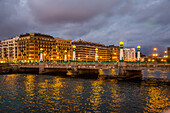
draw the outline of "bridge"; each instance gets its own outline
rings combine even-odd
[[[97,74],[95,75],[99,74],[99,70],[102,69],[117,69],[119,74],[118,73],[118,77],[124,77],[122,78],[131,77],[135,75],[141,75],[143,70],[147,70],[170,71],[170,64],[168,63],[155,63],[157,62],[151,63],[140,63],[116,62],[108,62],[104,63],[96,62],[68,62],[66,63],[49,63],[23,64],[10,64],[10,66],[13,72],[25,72],[27,71],[32,72],[34,71],[39,73],[40,74],[48,73],[52,72],[59,73],[63,72],[64,73],[70,72],[72,76],[80,76],[83,74],[87,75],[90,74],[92,75]]]

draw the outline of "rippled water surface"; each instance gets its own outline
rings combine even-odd
[[[114,79],[109,79],[105,80],[100,77],[97,79],[89,79],[65,77],[58,76],[44,75],[32,75],[28,74],[23,75],[19,74],[13,74],[9,75],[0,75],[0,112],[117,112],[121,113],[150,112],[156,113],[157,112],[161,112],[170,107],[170,90],[169,83],[149,82],[144,81],[138,82],[132,82],[118,81]],[[150,72],[144,72],[145,76],[153,76],[157,75]],[[169,74],[165,75],[168,76]]]

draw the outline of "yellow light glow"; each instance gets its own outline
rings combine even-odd
[[[167,51],[163,52],[166,53],[167,53]]]
[[[80,57],[77,58],[80,59]]]
[[[156,61],[154,60],[153,58],[152,62]]]
[[[154,48],[154,51],[158,50],[156,49],[158,48]]]
[[[98,51],[98,48],[95,48],[95,51]]]
[[[74,50],[76,47],[74,44],[73,46]]]
[[[153,54],[151,55],[155,56],[157,55]]]
[[[56,58],[59,59],[59,57]]]
[[[124,45],[124,42],[122,41],[121,40],[120,45]]]
[[[31,59],[30,57],[29,59]]]
[[[68,50],[63,51],[66,53],[67,51]]]
[[[58,48],[57,45],[56,48]]]
[[[44,52],[44,57],[46,55]]]
[[[40,48],[40,51],[43,51],[43,48]]]
[[[149,62],[152,60],[148,59]]]
[[[138,45],[137,48],[140,49],[142,47]]]
[[[161,61],[164,61],[162,58]]]
[[[53,58],[50,59],[53,60]]]

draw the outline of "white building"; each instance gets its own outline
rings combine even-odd
[[[135,48],[124,48],[123,52],[124,50],[124,61],[136,61],[136,53]]]
[[[4,40],[0,41],[0,61],[3,62],[7,62],[16,61],[17,60],[18,46],[17,42],[19,37],[18,36],[11,38],[12,39]]]

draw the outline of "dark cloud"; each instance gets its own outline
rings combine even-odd
[[[30,32],[38,32],[52,35],[55,37],[59,37],[67,39],[70,38],[73,40],[80,39],[80,38],[84,40],[103,43],[106,45],[113,44],[118,45],[120,41],[125,41],[125,47],[135,47],[138,45],[142,45],[142,52],[148,54],[152,54],[152,48],[155,46],[159,47],[162,51],[166,49],[166,47],[170,46],[170,9],[169,11],[170,4],[170,0],[105,0],[0,0],[0,39],[5,39],[17,35],[21,33]]]

